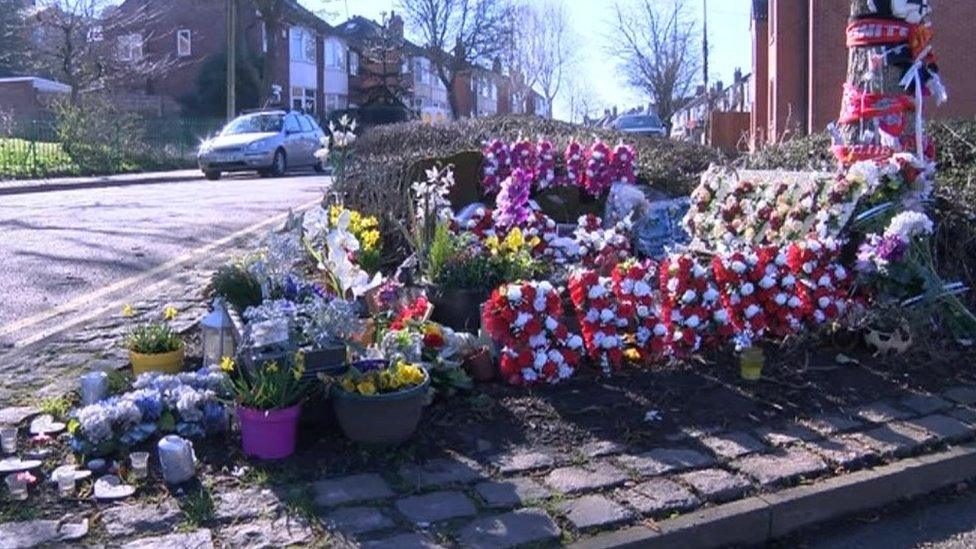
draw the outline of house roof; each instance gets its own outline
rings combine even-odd
[[[10,77],[0,78],[0,85],[7,83],[31,82],[34,89],[42,92],[57,93],[70,93],[72,88],[68,85],[55,81],[39,77],[24,76],[18,77]]]

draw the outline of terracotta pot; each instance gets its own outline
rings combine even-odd
[[[475,382],[489,382],[494,380],[497,376],[497,367],[489,349],[484,348],[464,360],[462,365],[464,369],[471,377]]]
[[[339,425],[346,437],[356,442],[374,445],[394,445],[404,442],[412,436],[420,421],[430,382],[429,374],[424,369],[425,381],[419,385],[394,393],[363,395],[346,392],[339,384],[332,385],[331,394],[333,405]]]
[[[146,354],[130,351],[130,361],[132,365],[133,373],[137,376],[145,373],[154,371],[169,374],[178,374],[182,369],[184,357],[185,347],[181,347],[180,349],[166,353]]]

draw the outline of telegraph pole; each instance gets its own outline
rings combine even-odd
[[[712,111],[712,99],[709,84],[709,54],[707,17],[707,0],[703,0],[703,82],[706,101],[706,112],[703,127],[703,140],[704,144],[708,144],[710,126]]]
[[[227,117],[228,121],[232,120],[236,115],[236,68],[237,46],[237,4],[236,0],[227,0],[227,65],[226,70],[227,80],[226,84],[227,88]]]

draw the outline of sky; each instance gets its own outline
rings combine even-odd
[[[561,0],[568,9],[572,26],[580,45],[575,77],[579,80],[584,81],[596,97],[592,104],[601,110],[615,105],[623,109],[647,103],[647,98],[629,87],[618,71],[616,62],[609,58],[605,49],[607,38],[613,31],[611,2],[607,0]],[[744,75],[751,72],[750,0],[711,0],[707,2],[708,34],[710,45],[710,81],[731,82],[736,67],[742,67]],[[345,20],[347,16],[360,15],[379,21],[381,13],[397,9],[398,0],[300,0],[309,8],[318,11],[324,7],[332,15],[330,22],[337,23]],[[565,86],[561,98],[557,96],[554,107],[556,118],[570,118]],[[688,0],[700,23],[703,13],[702,0]],[[633,0],[612,0],[626,3]],[[411,31],[407,28],[408,39]]]

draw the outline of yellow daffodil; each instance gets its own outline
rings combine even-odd
[[[639,362],[641,358],[641,354],[637,349],[633,348],[629,348],[624,351],[623,355],[625,359],[631,362]]]
[[[305,373],[306,369],[305,362],[305,357],[303,353],[299,352],[295,354],[294,361],[293,375],[296,380],[300,380]]]
[[[346,377],[341,380],[340,384],[343,389],[347,392],[352,393],[356,392],[356,386],[355,382],[351,379]]]
[[[235,362],[233,358],[228,356],[224,356],[221,360],[220,367],[221,370],[226,373],[230,373],[234,371],[235,366]]]
[[[372,395],[376,393],[376,385],[370,380],[363,380],[356,385],[356,388],[359,393],[363,395]]]
[[[524,237],[520,228],[516,227],[509,232],[504,241],[504,245],[508,250],[515,251],[521,249],[525,242]]]
[[[171,306],[167,306],[163,312],[163,316],[164,320],[171,321],[175,319],[178,313],[177,309]]]
[[[272,361],[267,364],[265,368],[266,372],[271,374],[275,374],[279,371],[279,367],[277,363],[277,362]]]
[[[121,313],[123,317],[132,317],[135,313],[135,311],[131,304],[125,304],[122,308],[122,309]]]
[[[380,234],[378,230],[367,230],[361,234],[361,243],[364,250],[372,250],[376,248],[380,240]]]

